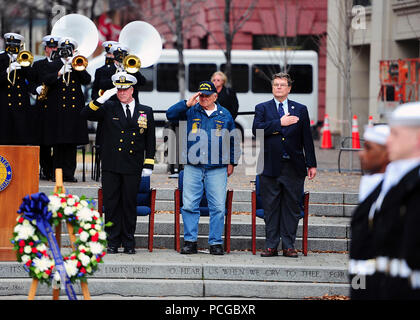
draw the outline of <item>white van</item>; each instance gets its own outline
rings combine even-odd
[[[268,100],[272,98],[271,87],[271,75],[282,70],[286,60],[289,67],[287,71],[294,81],[289,98],[307,106],[311,122],[314,126],[317,122],[318,108],[318,54],[314,51],[249,50],[232,50],[232,88],[236,91],[239,103],[238,115],[235,121],[238,128],[242,130],[246,136],[250,135],[250,131],[254,116],[255,105]],[[165,49],[156,64],[150,67],[141,69],[141,73],[146,77],[147,82],[139,94],[139,101],[154,108],[155,120],[165,122],[166,118],[165,113],[168,108],[180,99],[177,76],[178,66],[178,52],[174,49]],[[207,50],[185,49],[184,54],[186,89],[185,95],[186,99],[197,91],[199,82],[210,79],[211,75],[218,70],[224,71],[225,63],[225,56],[221,50]],[[93,77],[95,69],[103,65],[104,57],[94,59],[96,63],[89,63],[88,69]]]

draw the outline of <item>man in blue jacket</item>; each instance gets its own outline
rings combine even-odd
[[[211,255],[224,255],[222,235],[224,224],[227,178],[232,174],[240,154],[240,137],[235,137],[236,132],[233,119],[228,110],[217,103],[217,92],[213,83],[209,81],[202,81],[199,86],[199,90],[187,101],[183,100],[170,107],[166,113],[167,119],[172,122],[180,122],[181,143],[185,146],[180,150],[181,162],[185,164],[184,169],[183,192],[183,206],[181,210],[184,226],[184,246],[181,250],[181,254],[190,254],[197,253],[198,226],[200,215],[199,204],[205,191],[208,202],[210,219],[208,241]]]
[[[300,206],[306,175],[310,180],[316,176],[316,161],[313,141],[310,129],[310,123],[307,107],[287,98],[291,90],[292,81],[288,73],[277,73],[272,76],[272,90],[274,99],[258,104],[255,108],[255,116],[253,124],[253,134],[256,135],[256,129],[264,130],[264,153],[260,155],[260,160],[264,159],[263,168],[259,168],[262,201],[266,231],[266,238],[265,249],[260,256],[265,257],[278,256],[277,248],[281,237],[282,243],[283,255],[287,257],[297,257],[297,252],[294,247],[296,232],[300,215]]]

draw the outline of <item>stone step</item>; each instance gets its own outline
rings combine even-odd
[[[170,297],[201,298],[206,297],[210,298],[221,297],[230,298],[234,297],[245,298],[272,299],[303,299],[307,297],[316,297],[340,295],[349,296],[349,284],[343,284],[308,283],[282,282],[238,281],[192,280],[143,279],[89,279],[88,286],[92,299],[102,299],[102,296],[112,295],[112,300],[117,300],[121,297],[129,297],[134,300],[137,297],[160,298]],[[31,283],[31,279],[0,279],[0,296],[19,296],[23,299],[27,299],[27,295],[29,291]],[[49,296],[51,300],[51,288],[42,284],[37,290],[35,298]],[[81,289],[79,284],[74,286],[78,301],[82,300]],[[60,293],[61,299],[68,299],[65,295],[65,291],[61,289]]]
[[[312,192],[310,196],[309,214],[319,216],[342,217],[351,217],[353,210],[356,208],[357,204],[358,195],[354,193]],[[157,190],[156,201],[156,210],[159,211],[174,212],[174,189],[169,188],[159,189]],[[234,190],[232,209],[233,212],[251,212],[251,190]],[[72,185],[66,187],[66,191],[73,194],[84,195],[89,198],[97,199],[98,186],[70,186]],[[54,186],[52,185],[45,186],[40,186],[39,191],[47,194],[47,195],[52,193]]]
[[[349,238],[350,232],[349,219],[345,218],[337,218],[325,217],[325,218],[310,216],[308,220],[308,238]],[[232,236],[251,236],[251,215],[242,215],[239,219],[236,214],[232,216],[231,233]],[[174,218],[172,214],[169,214],[162,218],[163,214],[156,214],[155,216],[154,235],[173,235],[174,229]],[[145,234],[148,232],[148,217],[138,217],[137,220],[136,233]],[[208,217],[200,217],[199,234],[208,234],[209,230]],[[265,236],[265,225],[263,219],[257,218],[256,230],[257,236]],[[302,236],[303,228],[303,221],[300,219],[296,236]],[[183,228],[182,217],[180,228],[182,234]]]
[[[308,222],[308,250],[313,251],[340,251],[349,251],[350,235],[350,218],[339,218],[310,216]],[[252,245],[251,232],[251,219],[250,215],[232,215],[231,238],[231,250],[251,250]],[[155,221],[153,243],[153,247],[162,249],[169,248],[174,248],[174,233],[173,214],[155,214]],[[136,226],[135,239],[137,248],[148,248],[148,217],[138,217]],[[200,217],[198,244],[199,248],[208,248],[209,217]],[[264,248],[265,240],[265,225],[263,220],[258,218],[257,225],[256,249],[260,250]],[[298,226],[296,242],[296,249],[302,249],[302,220],[300,220]],[[69,247],[70,244],[65,225],[63,223],[63,235],[62,240],[63,246]],[[181,245],[183,240],[183,224],[181,219],[180,231]]]
[[[310,203],[315,204],[336,204],[357,205],[358,201],[358,193],[326,192],[310,192]],[[98,185],[84,186],[86,185],[75,185],[69,184],[65,186],[68,193],[76,194],[80,196],[84,195],[89,198],[97,198]],[[238,203],[243,202],[251,202],[251,190],[234,190],[233,201]],[[174,197],[174,188],[157,188],[156,200],[166,200],[173,201]],[[38,190],[47,194],[48,195],[52,193],[55,186],[52,183],[47,185],[41,185]],[[171,208],[173,209],[173,204]]]
[[[300,256],[296,259],[282,257],[266,258],[255,256],[248,252],[236,252],[222,256],[214,256],[203,253],[187,256],[178,254],[173,250],[155,250],[151,253],[140,249],[135,255],[117,254],[104,256],[104,264],[100,265],[98,270],[88,281],[89,290],[92,296],[111,295],[152,297],[179,296],[202,297],[229,297],[287,299],[301,299],[308,296],[339,295],[348,295],[347,254],[321,254],[311,253],[306,257]],[[0,296],[23,295],[28,293],[31,281],[28,277],[21,264],[14,262],[0,262]],[[52,289],[44,285],[40,285],[36,296],[49,295]],[[80,286],[75,285],[76,292],[80,295]]]
[[[320,216],[341,217],[351,217],[353,211],[356,207],[356,205],[338,204],[317,204],[309,203],[309,214],[314,215]],[[252,208],[251,205],[251,201],[237,202],[233,200],[232,207],[232,212],[251,212]],[[156,200],[156,207],[155,207],[157,211],[174,211],[174,200]]]

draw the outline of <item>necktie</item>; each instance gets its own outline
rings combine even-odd
[[[285,115],[283,108],[283,103],[281,102],[279,102],[278,113],[279,111],[280,118]]]
[[[126,116],[128,121],[132,120],[131,119],[131,113],[129,107],[129,105],[126,105]]]

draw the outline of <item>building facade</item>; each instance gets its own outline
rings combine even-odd
[[[318,119],[323,119],[325,111],[326,55],[327,5],[327,0],[314,1],[310,0],[232,0],[231,19],[231,29],[245,14],[250,13],[236,33],[233,39],[232,49],[236,50],[283,49],[314,50],[318,52],[319,62]],[[204,1],[200,0],[191,1],[181,1],[181,7],[189,3],[193,5],[192,9],[186,7],[181,9],[190,10],[189,18],[183,22],[184,33],[184,49],[225,49],[226,43],[223,28],[225,0]],[[162,36],[165,48],[175,48],[175,38],[173,28],[169,26],[168,20],[173,22],[173,9],[167,0],[140,0],[136,2],[142,6],[143,19],[156,27]]]
[[[326,110],[330,118],[331,133],[346,136],[350,130],[351,120],[348,119],[345,100],[346,81],[341,74],[334,57],[343,62],[350,58],[351,68],[351,76],[350,80],[351,90],[351,103],[353,114],[358,116],[358,122],[361,133],[363,129],[363,125],[367,124],[369,116],[373,117],[374,122],[386,122],[387,118],[379,100],[380,92],[380,60],[415,58],[420,57],[420,1],[410,0],[378,0],[360,1],[354,0],[352,4],[351,22],[347,29],[341,19],[344,1],[328,0],[328,39],[327,48],[328,52],[326,70]],[[346,49],[341,40],[345,38],[347,32],[350,36],[350,50]]]

